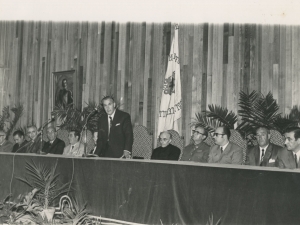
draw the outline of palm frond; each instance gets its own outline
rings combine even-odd
[[[58,180],[59,174],[55,173],[57,165],[57,160],[54,166],[50,168],[46,166],[41,164],[36,164],[32,159],[31,163],[26,162],[26,169],[28,177],[24,178],[17,178],[21,181],[34,188],[41,190],[37,193],[36,198],[43,204],[44,208],[48,208],[56,198],[67,192],[68,190],[69,183],[66,183],[62,185],[59,185]]]
[[[248,134],[251,130],[253,131],[260,126],[264,126],[270,129],[276,129],[276,126],[274,124],[277,119],[280,118],[279,107],[271,92],[269,92],[265,97],[261,94],[254,91],[249,94],[242,91],[240,93],[240,99],[238,105],[240,106],[240,110],[237,111],[241,117],[242,123],[236,128],[243,133]]]
[[[191,125],[195,125],[199,124],[200,126],[204,128],[209,132],[210,132],[214,131],[217,127],[221,126],[221,122],[217,120],[215,120],[206,116],[205,113],[196,113],[195,116],[196,117],[195,122],[192,122]]]
[[[298,106],[293,106],[291,110],[289,115],[287,116],[288,118],[289,119],[293,121],[297,121],[299,124],[300,118],[300,112]]]
[[[275,128],[276,126],[276,130],[278,130],[282,135],[286,129],[290,127],[295,127],[299,124],[297,123],[299,122],[291,120],[288,116],[284,117],[279,117],[274,123]]]
[[[71,130],[82,130],[82,129],[86,122],[87,129],[93,131],[97,130],[97,124],[100,117],[104,112],[103,108],[100,104],[98,105],[94,102],[89,102],[85,108],[81,111],[80,109],[73,108],[73,106],[68,106],[65,108],[57,106],[55,108],[52,112],[52,117],[53,115],[56,120],[58,120],[62,123],[59,125],[60,129]]]
[[[214,105],[208,105],[208,107],[210,111],[206,111],[206,116],[213,119],[213,120],[217,120],[224,126],[226,126],[230,128],[230,129],[234,129],[234,125],[237,121],[237,117],[234,112],[230,111],[230,112],[227,111],[229,110],[220,106]]]

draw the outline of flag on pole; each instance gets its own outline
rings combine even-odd
[[[175,33],[172,42],[170,51],[170,55],[168,57],[168,64],[163,86],[161,101],[159,112],[158,125],[158,131],[157,135],[159,135],[162,131],[171,130],[171,129],[175,130],[179,133],[178,123],[178,119],[181,118],[182,99],[181,94],[180,68],[180,63],[178,45],[178,24],[175,24]]]

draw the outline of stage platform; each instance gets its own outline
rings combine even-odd
[[[149,224],[205,224],[212,213],[215,223],[220,217],[223,224],[234,225],[251,224],[278,224],[282,225],[299,224],[300,218],[299,208],[300,202],[300,170],[286,170],[274,168],[264,168],[245,166],[206,164],[187,162],[172,162],[148,160],[136,160],[93,158],[73,158],[49,155],[45,156],[29,154],[22,154],[0,153],[0,198],[7,197],[11,188],[14,198],[31,189],[15,177],[24,177],[26,162],[33,161],[51,166],[58,162],[57,168],[62,182],[72,182],[73,192],[69,195],[76,196],[80,204],[87,203],[87,208],[92,215],[136,223]]]

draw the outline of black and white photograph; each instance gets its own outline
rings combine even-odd
[[[163,0],[128,1],[32,0],[0,0],[0,165],[0,224],[144,225],[298,225],[300,220],[298,207],[300,200],[300,22],[299,10],[300,5],[297,1],[265,0],[258,1],[218,0]]]

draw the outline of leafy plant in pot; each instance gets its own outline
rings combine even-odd
[[[52,221],[55,211],[53,204],[54,200],[61,196],[69,191],[69,183],[67,183],[60,185],[58,180],[59,174],[55,173],[57,165],[57,160],[54,166],[50,168],[46,166],[41,164],[37,164],[33,161],[30,163],[26,162],[26,169],[28,177],[22,178],[18,177],[19,180],[25,183],[34,189],[40,190],[34,196],[40,203],[43,209],[40,214],[43,218],[47,218],[48,221]]]

